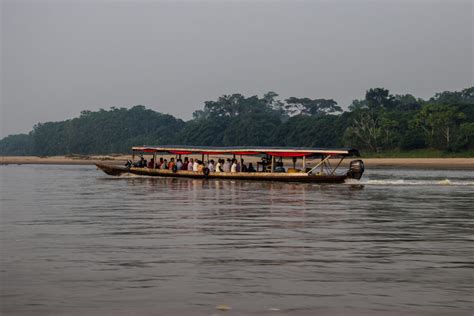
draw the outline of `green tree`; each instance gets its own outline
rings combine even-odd
[[[465,115],[457,110],[455,106],[444,105],[440,104],[425,104],[415,118],[416,125],[420,127],[424,131],[427,138],[427,141],[432,147],[440,149],[450,149],[453,140],[457,137],[456,133],[458,132],[459,124],[465,119]]]
[[[351,144],[375,152],[387,149],[416,148],[424,144],[420,139],[420,134],[410,124],[412,117],[419,110],[421,101],[410,95],[398,95],[394,96],[390,94],[389,90],[382,88],[375,88],[367,90],[364,100],[354,100],[349,107],[351,114],[351,125],[346,129],[344,138],[346,144]]]
[[[187,123],[185,127],[180,134],[180,142],[184,144],[195,145],[229,146],[246,145],[270,145],[274,131],[280,123],[281,116],[283,115],[281,110],[282,102],[276,99],[278,95],[273,92],[268,92],[262,99],[257,96],[246,97],[240,94],[225,95],[220,97],[215,101],[206,101],[203,110],[198,110],[193,113],[193,120]]]
[[[456,91],[452,92],[448,91],[437,93],[431,98],[430,97],[429,103],[434,104],[432,103],[439,104],[449,105],[458,104],[456,105],[463,104],[469,104],[474,105],[474,87],[470,87],[462,90],[463,91]]]
[[[280,115],[280,116],[283,121],[288,120],[289,116],[285,108],[285,103],[280,100],[277,99],[278,95],[278,94],[272,91],[271,91],[264,94],[263,99],[263,100],[268,108],[271,109]]]
[[[359,109],[352,115],[351,124],[346,130],[344,136],[346,144],[352,144],[358,147],[367,149],[374,152],[378,152],[379,140],[382,136],[382,132],[379,121],[380,119],[379,115],[375,115],[367,109]]]
[[[317,99],[301,98],[292,97],[285,99],[286,103],[285,107],[286,111],[290,114],[299,114],[306,115],[319,116],[332,113],[342,112],[342,108],[337,105],[337,102],[332,99]]]
[[[382,108],[385,109],[391,109],[394,104],[394,98],[389,92],[389,90],[382,88],[375,88],[369,89],[366,93],[365,100],[368,108],[376,111]]]
[[[474,149],[474,122],[467,122],[460,125],[460,133],[455,146],[455,149]]]
[[[308,147],[342,147],[344,130],[348,127],[348,116],[344,114],[342,115],[308,116],[304,115],[299,115],[291,117],[284,123],[279,128],[275,136],[273,143],[276,145],[285,146]]]
[[[7,156],[17,156],[32,155],[34,154],[33,147],[33,140],[31,135],[25,134],[19,134],[15,135],[10,135],[0,140],[0,155]]]

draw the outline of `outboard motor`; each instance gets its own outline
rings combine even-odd
[[[347,177],[350,178],[359,180],[362,176],[364,172],[365,169],[364,164],[362,160],[354,160],[350,162],[349,172],[348,170],[347,175]]]

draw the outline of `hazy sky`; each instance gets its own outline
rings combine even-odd
[[[473,1],[439,1],[352,0],[340,1],[153,1],[73,0],[52,1],[38,0],[1,0],[1,12],[1,137],[14,133],[27,132],[38,122],[62,120],[78,116],[80,111],[141,104],[158,111],[189,120],[194,110],[202,108],[204,100],[213,100],[224,94],[262,95],[272,89],[283,98],[294,96],[317,98],[333,98],[345,109],[354,98],[363,98],[366,88],[382,86],[394,93],[409,93],[425,98],[443,90],[459,90],[473,85]]]

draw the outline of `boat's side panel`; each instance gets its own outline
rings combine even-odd
[[[309,175],[305,173],[265,173],[261,172],[251,173],[227,173],[223,172],[219,173],[210,173],[207,175],[201,173],[190,171],[180,171],[174,172],[170,170],[166,170],[142,168],[131,168],[130,173],[141,175],[153,176],[170,177],[204,178],[217,179],[230,179],[247,180],[270,181],[297,182],[309,182],[316,183],[320,182],[329,183],[342,183],[346,179],[346,175]]]
[[[145,168],[130,168],[130,169],[119,166],[97,164],[97,167],[103,170],[106,174],[118,176],[125,173],[129,173],[139,175],[163,177],[174,177],[197,178],[203,179],[207,178],[214,179],[231,179],[244,180],[267,181],[298,182],[323,183],[342,183],[348,177],[345,175],[309,175],[305,173],[266,173],[262,172],[248,173],[230,173],[226,172],[205,174],[200,172],[186,171],[180,171],[174,172],[171,170],[153,169]]]

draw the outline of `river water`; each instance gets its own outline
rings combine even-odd
[[[474,196],[474,171],[412,170],[367,170],[362,181],[339,185],[290,184],[219,180],[166,179],[142,177],[109,177],[91,166],[1,165],[1,275],[0,310],[2,315],[89,315],[288,315],[364,315],[369,314],[448,315],[472,315],[474,286],[473,268]]]

